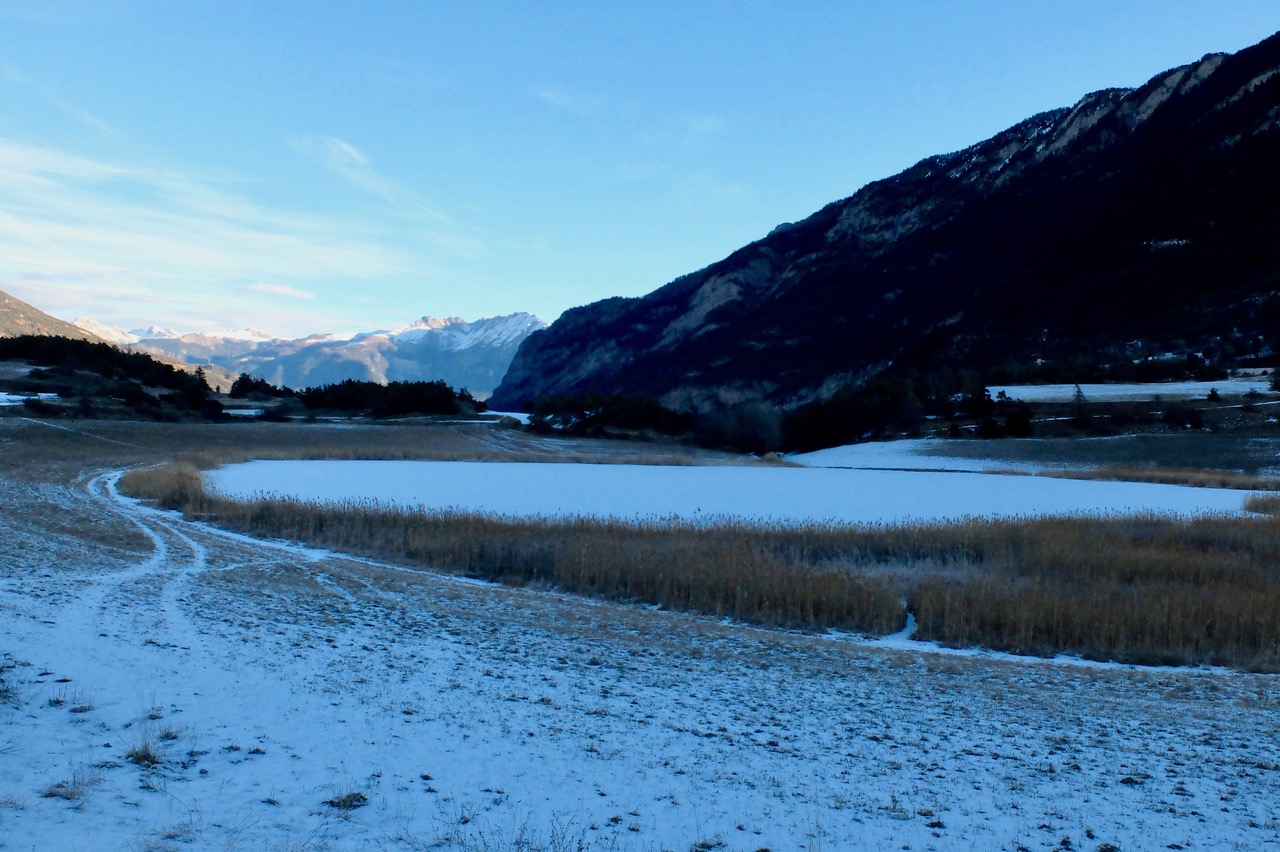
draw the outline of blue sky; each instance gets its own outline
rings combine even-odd
[[[849,2],[509,2],[278,0],[5,0],[0,6],[0,288],[64,319],[82,315],[127,328],[156,323],[187,331],[253,326],[283,336],[396,327],[425,314],[474,318],[527,310],[550,320],[569,307],[616,295],[638,296],[923,158],[970,145],[1036,112],[1070,104],[1092,89],[1133,85],[1209,52],[1241,50],[1280,29],[1280,8],[1264,1],[1028,0]]]

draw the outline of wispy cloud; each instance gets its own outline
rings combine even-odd
[[[283,272],[285,277],[314,275],[368,277],[406,269],[407,261],[385,245],[351,236],[351,224],[266,208],[228,194],[207,180],[141,167],[113,164],[0,138],[0,262],[7,266],[101,269],[144,269],[151,273],[202,281]]]
[[[23,87],[33,92],[41,98],[78,122],[88,127],[102,136],[112,136],[115,132],[107,123],[97,116],[70,102],[46,84],[33,80],[8,63],[4,63],[0,68],[0,77],[6,81]]]
[[[285,285],[262,283],[251,284],[246,289],[251,292],[260,293],[294,299],[307,300],[315,298],[316,293]]]
[[[391,87],[410,91],[415,94],[443,89],[451,83],[449,77],[418,62],[411,62],[394,59],[382,54],[364,53],[362,67],[365,77]]]
[[[708,113],[704,114],[688,114],[683,117],[684,128],[686,137],[697,139],[713,136],[727,130],[728,124],[721,116]]]
[[[226,191],[221,181],[128,163],[110,162],[0,138],[0,287],[20,296],[36,294],[38,306],[70,304],[75,311],[94,310],[118,315],[121,301],[146,302],[148,313],[208,313],[220,304],[228,313],[245,311],[244,303],[232,305],[233,291],[296,297],[305,291],[295,285],[314,281],[373,280],[416,274],[423,264],[366,224],[268,208]],[[285,290],[249,290],[264,279]]]
[[[356,145],[334,137],[320,136],[316,137],[298,137],[290,140],[291,146],[297,151],[323,167],[347,183],[386,202],[401,213],[439,222],[447,221],[448,217],[431,206],[419,192],[383,174],[375,168],[370,157]]]
[[[600,97],[566,90],[558,87],[534,86],[531,91],[535,98],[557,109],[577,114],[585,114],[598,111],[606,106],[606,101]]]

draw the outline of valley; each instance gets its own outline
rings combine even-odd
[[[982,33],[915,9],[889,52],[852,48],[899,12],[823,8],[837,28],[802,8],[691,12],[692,30],[650,10],[479,12],[395,3],[388,10],[249,13],[219,32],[220,9],[80,20],[0,74],[15,106],[0,177],[0,284],[54,310],[95,314],[68,323],[0,290],[0,849],[443,850],[447,852],[761,852],[845,850],[1280,850],[1280,173],[1280,34],[1111,80],[1065,73],[1128,10],[1072,15],[1093,30],[1066,50],[1040,46],[1058,28],[1037,20],[1014,55],[989,49],[1030,3]],[[1014,98],[1027,47],[1052,60],[1050,90]],[[941,110],[911,65],[969,89]],[[15,33],[54,24],[27,11],[0,14]],[[147,58],[146,77],[107,74],[124,55]],[[1162,37],[1144,20],[1142,42],[1123,40],[1126,63]],[[632,15],[615,42],[591,44],[611,16]],[[181,119],[168,134],[146,124],[143,111]],[[983,58],[927,56],[961,41]],[[334,41],[288,56],[337,21]],[[417,316],[422,303],[483,318]],[[104,75],[75,88],[79,65]]]

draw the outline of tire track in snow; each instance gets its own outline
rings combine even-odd
[[[180,530],[157,511],[153,515],[119,493],[118,482],[124,471],[114,471],[93,477],[86,485],[86,491],[96,502],[132,525],[151,542],[151,554],[127,571],[91,576],[92,587],[80,602],[81,609],[94,614],[93,623],[84,627],[101,631],[112,618],[111,608],[116,607],[116,618],[134,616],[152,620],[147,624],[150,644],[176,646],[190,651],[197,632],[194,623],[182,609],[182,593],[195,577],[210,570],[209,555],[205,546]],[[142,582],[153,579],[160,587],[152,590],[141,588]],[[149,594],[154,594],[155,607],[148,602]]]
[[[114,593],[118,593],[126,586],[146,576],[160,572],[170,563],[171,555],[169,544],[162,535],[149,526],[126,514],[116,511],[138,529],[151,542],[152,550],[148,557],[125,571],[90,576],[91,587],[82,597],[77,608],[94,615],[94,625],[84,624],[86,628],[99,626],[105,617],[108,600]],[[122,473],[118,471],[95,476],[87,483],[86,490],[90,496],[113,509],[119,497],[117,483]]]
[[[135,526],[151,540],[154,549],[152,557],[120,577],[120,587],[151,574],[164,576],[164,586],[159,597],[160,608],[171,631],[193,639],[198,631],[190,616],[183,612],[184,595],[198,576],[208,573],[233,570],[256,566],[267,567],[283,563],[301,569],[323,590],[357,609],[361,601],[336,580],[331,569],[306,570],[305,566],[336,558],[346,562],[365,562],[357,558],[280,542],[254,538],[205,524],[190,522],[173,513],[151,507],[119,493],[117,484],[124,471],[114,471],[95,478],[89,485],[89,494],[107,505],[109,509]],[[356,576],[356,581],[372,592],[375,587]],[[210,547],[217,553],[217,560],[211,560]],[[277,558],[265,557],[269,553]]]

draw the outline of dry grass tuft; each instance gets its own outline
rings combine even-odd
[[[323,802],[325,805],[345,812],[349,812],[364,806],[368,805],[368,797],[363,792],[357,791],[351,791]]]
[[[90,788],[97,780],[84,765],[77,765],[72,767],[69,777],[51,784],[40,790],[39,795],[43,798],[56,798],[71,802],[76,802],[84,798]]]
[[[1247,511],[1265,515],[1280,516],[1280,495],[1269,495],[1253,495],[1246,499],[1244,507]]]
[[[126,759],[135,764],[145,769],[151,769],[163,763],[163,759],[152,741],[148,737],[132,746],[126,754]]]
[[[204,478],[201,470],[192,463],[180,462],[132,471],[121,477],[119,487],[124,493],[144,494],[163,509],[189,509],[198,504],[204,495]]]

